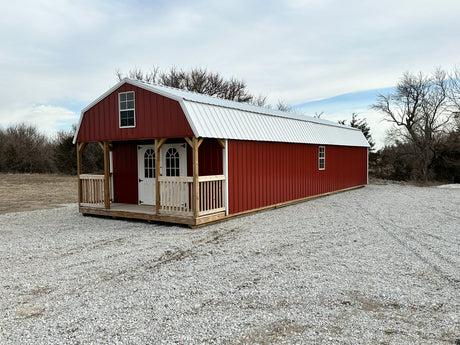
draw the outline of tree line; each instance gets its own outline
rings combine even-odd
[[[76,127],[68,131],[59,131],[53,139],[41,133],[36,126],[21,123],[11,125],[4,129],[0,128],[0,172],[15,173],[55,173],[75,175],[77,171],[76,151],[76,147],[72,142]],[[104,165],[102,151],[97,143],[89,143],[85,149],[82,165],[85,172],[98,172],[103,171]]]
[[[381,150],[373,151],[375,143],[372,137],[370,128],[365,118],[359,118],[358,114],[353,113],[350,120],[342,120],[338,123],[361,129],[370,145],[370,173],[377,177],[396,180],[434,180],[460,182],[460,70],[456,69],[451,74],[439,69],[431,75],[405,73],[397,85],[394,92],[387,95],[379,95],[371,108],[384,115],[384,119],[392,123],[393,127],[387,133],[387,145]],[[59,131],[53,139],[40,133],[36,127],[24,124],[16,124],[4,129],[0,128],[0,171],[18,173],[52,173],[77,174],[76,149],[72,142],[76,127],[68,131]],[[135,79],[183,89],[231,100],[293,112],[293,108],[280,101],[275,106],[268,104],[266,96],[255,96],[248,91],[246,83],[241,80],[223,78],[220,74],[197,68],[187,71],[172,68],[164,73],[157,68],[147,74],[138,69],[130,70],[126,76]],[[83,172],[103,172],[103,155],[98,143],[89,143],[83,155]],[[120,81],[125,75],[118,71],[116,75]]]

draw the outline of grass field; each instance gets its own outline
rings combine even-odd
[[[77,180],[76,176],[71,176],[48,174],[10,174],[0,173],[0,214],[33,210],[54,208],[62,204],[77,202]]]

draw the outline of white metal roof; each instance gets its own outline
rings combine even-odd
[[[333,145],[369,147],[369,144],[360,130],[330,121],[281,111],[228,100],[160,85],[152,84],[126,78],[82,110],[81,123],[84,112],[104,98],[124,83],[128,83],[178,101],[182,108],[196,137],[202,137],[243,140],[301,143]]]

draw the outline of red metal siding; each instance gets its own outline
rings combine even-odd
[[[199,176],[214,175],[219,175],[223,174],[223,170],[222,155],[223,157],[222,149],[218,143],[217,140],[213,139],[205,138],[199,148]],[[188,164],[187,171],[188,176],[193,176],[193,159],[191,147],[188,144],[187,154]]]
[[[114,202],[137,204],[138,202],[138,180],[137,157],[137,142],[128,142],[116,143],[115,141],[112,152],[113,162],[113,173],[114,195]]]
[[[318,170],[318,145],[264,142],[242,141],[228,140],[228,163],[229,213],[232,214],[288,201],[325,193],[367,183],[367,148],[358,147],[326,146],[325,161],[325,170]]]
[[[128,141],[124,142],[113,142],[112,156],[113,160],[114,202],[138,204],[138,179],[137,156],[137,145],[154,145],[151,141]],[[200,175],[216,175],[223,174],[222,155],[222,150],[215,139],[205,139],[199,149],[199,159]],[[188,176],[193,176],[192,153],[188,144],[187,161],[187,172]],[[183,140],[176,140],[172,139],[167,141],[167,143],[180,142],[186,142]]]
[[[77,142],[97,141],[108,140],[125,140],[142,139],[166,137],[175,137],[194,136],[193,132],[178,102],[135,86],[128,84],[124,84],[84,113],[77,139]],[[135,91],[135,114],[136,128],[119,128],[118,92]]]

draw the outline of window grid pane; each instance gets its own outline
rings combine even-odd
[[[119,93],[119,100],[120,122],[120,127],[135,127],[135,115],[134,108],[135,110],[134,92]]]
[[[155,154],[153,149],[147,149],[144,155],[144,177],[147,178],[154,178],[155,176]]]
[[[169,148],[166,154],[166,176],[180,176],[179,157],[179,152],[174,148]]]
[[[325,168],[325,147],[323,146],[319,146],[318,149],[318,169],[320,170],[324,170]]]

